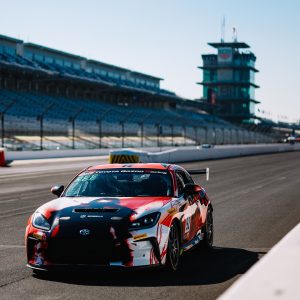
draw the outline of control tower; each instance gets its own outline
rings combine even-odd
[[[229,121],[237,123],[250,123],[254,121],[255,117],[255,105],[260,102],[255,99],[255,89],[260,87],[255,84],[255,73],[259,71],[255,67],[256,56],[248,50],[251,47],[245,43],[235,40],[231,42],[207,43],[217,50],[217,54],[202,54],[203,66],[198,67],[203,70],[203,81],[199,83],[203,86],[203,101],[208,103],[210,108],[210,113],[214,114]]]

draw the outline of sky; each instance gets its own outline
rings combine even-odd
[[[202,81],[202,71],[196,67],[202,65],[201,54],[216,53],[207,43],[220,41],[222,17],[226,18],[225,41],[232,41],[232,27],[237,28],[238,40],[245,42],[251,46],[251,50],[257,57],[256,68],[260,70],[256,77],[256,82],[260,87],[256,92],[256,99],[262,102],[258,107],[265,112],[265,116],[275,120],[300,121],[299,86],[300,57],[297,51],[300,47],[300,0],[287,0],[283,1],[265,0],[152,0],[32,0],[21,1],[11,0],[0,0],[0,34],[6,35],[86,57],[163,78],[161,87],[173,91],[179,96],[190,99],[202,98],[202,86],[195,83]]]

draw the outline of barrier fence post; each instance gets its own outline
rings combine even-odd
[[[157,130],[157,147],[160,147],[160,124],[158,123],[156,124]]]
[[[222,143],[224,146],[225,140],[225,129],[223,126],[222,131],[223,136],[222,139]]]
[[[144,124],[145,120],[149,118],[153,113],[149,113],[140,121],[139,126],[140,124],[141,134],[141,147],[145,146],[144,145]]]
[[[103,121],[105,118],[108,112],[112,111],[113,109],[111,108],[107,108],[109,109],[105,110],[103,114],[102,113],[98,119],[96,119],[96,123],[98,124],[98,128],[99,142],[99,148],[102,148],[102,133],[103,135],[102,129]]]
[[[83,110],[83,108],[80,108],[74,115],[69,118],[69,122],[71,122],[72,126],[72,149],[75,149],[75,120],[78,116]]]
[[[186,126],[184,125],[182,126],[183,132],[183,143],[185,147],[186,145]]]
[[[122,142],[122,148],[124,148],[125,142],[125,122],[133,113],[133,111],[130,111],[119,123],[121,126]]]
[[[170,124],[171,132],[171,145],[173,148],[174,144],[174,125],[172,124]]]
[[[142,122],[140,123],[141,133],[141,147],[143,147],[143,146],[144,142],[143,144],[144,134],[144,122]]]
[[[197,146],[198,142],[198,130],[197,126],[194,126],[195,138],[195,143]]]
[[[1,117],[1,146],[3,149],[4,145],[5,128],[5,126],[4,117],[6,112],[14,105],[16,101],[14,100],[12,101],[7,105],[4,108],[0,113]]]
[[[51,104],[45,108],[43,112],[39,115],[37,117],[37,121],[40,121],[40,150],[43,150],[43,135],[44,137],[43,130],[44,132],[43,128],[44,116],[54,105],[53,103]]]
[[[214,145],[218,144],[217,143],[217,129],[215,128],[213,128],[214,138]]]

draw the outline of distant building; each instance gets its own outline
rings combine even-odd
[[[246,43],[236,41],[232,42],[209,43],[207,44],[217,49],[217,54],[208,54],[202,55],[203,65],[199,68],[203,70],[203,81],[199,84],[203,85],[203,97],[202,102],[207,103],[209,108],[210,112],[220,117],[228,120],[232,122],[252,122],[255,118],[255,105],[260,102],[255,99],[255,89],[259,87],[255,82],[255,73],[259,71],[255,67],[256,56],[252,52],[243,49],[251,48]]]

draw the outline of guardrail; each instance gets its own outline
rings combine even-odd
[[[280,241],[259,261],[218,298],[220,300],[235,300],[272,299],[299,299],[300,291],[299,278],[300,280],[300,223],[293,229]]]

